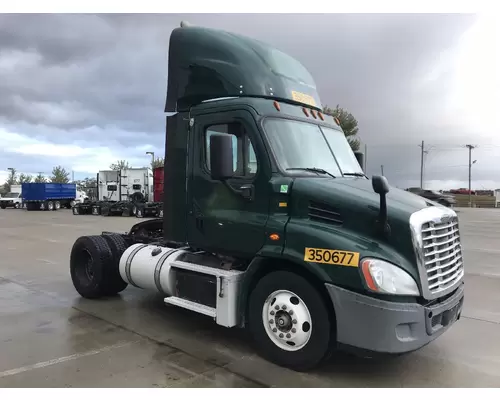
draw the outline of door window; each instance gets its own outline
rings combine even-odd
[[[214,134],[226,134],[232,136],[233,148],[233,168],[234,176],[239,177],[253,177],[257,172],[257,160],[253,145],[243,126],[239,123],[230,123],[228,124],[220,124],[207,127],[205,131],[204,151],[205,157],[205,166],[209,172],[210,170],[210,137]]]

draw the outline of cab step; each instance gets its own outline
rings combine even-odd
[[[216,309],[205,305],[188,300],[180,298],[175,296],[171,296],[164,299],[165,304],[169,304],[183,308],[211,317],[215,319],[216,317]]]

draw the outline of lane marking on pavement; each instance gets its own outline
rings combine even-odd
[[[32,365],[22,367],[4,371],[0,373],[0,379],[5,377],[14,375],[33,370],[50,366],[64,362],[69,361],[75,360],[80,358],[98,354],[104,352],[123,347],[140,342],[138,341],[130,341],[128,342],[120,342],[116,344],[98,349],[93,350],[85,352],[77,353],[71,355],[37,363]]]
[[[492,249],[478,248],[465,248],[466,251],[474,251],[479,252],[492,253],[499,254],[500,252],[500,250],[496,249]]]
[[[37,257],[36,261],[40,261],[48,264],[55,265],[59,263],[55,262],[54,262],[50,260],[38,258]]]

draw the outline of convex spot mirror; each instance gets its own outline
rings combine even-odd
[[[385,194],[389,192],[389,185],[387,179],[383,176],[379,176],[377,175],[372,177],[372,187],[375,193],[380,194]]]

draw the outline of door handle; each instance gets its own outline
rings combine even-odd
[[[241,196],[246,199],[251,201],[253,200],[254,192],[254,185],[248,184],[244,184],[246,185],[242,185],[239,189]]]

